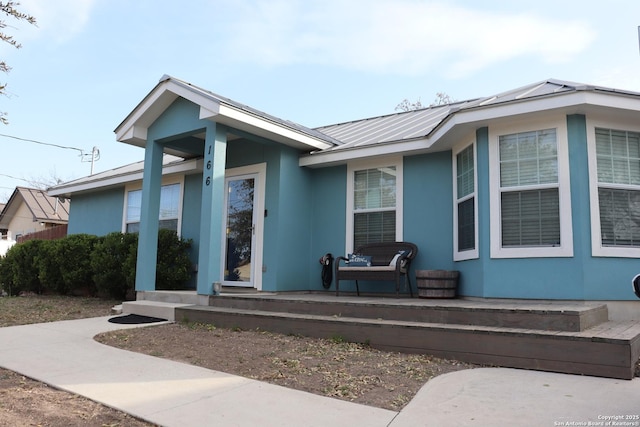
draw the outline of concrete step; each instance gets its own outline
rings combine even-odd
[[[136,297],[137,300],[143,300],[170,303],[195,304],[207,305],[208,301],[208,296],[199,295],[194,291],[177,291],[173,290],[171,291],[138,291]]]
[[[455,299],[449,300],[399,299],[388,300],[384,298],[342,297],[338,298],[304,294],[300,295],[232,296],[215,296],[209,297],[208,305],[217,307],[318,315],[450,324],[579,332],[608,321],[608,312],[606,304],[588,303],[576,304],[564,303],[522,302],[478,301]]]
[[[164,319],[171,321],[175,321],[175,310],[178,308],[191,306],[193,304],[181,303],[176,303],[142,300],[138,301],[128,301],[122,303],[122,314],[133,314]]]
[[[347,341],[365,343],[380,349],[410,353],[422,353],[474,363],[519,368],[626,379],[633,379],[635,364],[640,357],[640,322],[607,322],[580,332],[550,331],[477,325],[467,325],[353,317],[269,311],[231,307],[199,306],[175,307],[175,320],[208,323],[221,327],[248,329],[261,329],[286,334],[295,334],[324,338],[339,338]]]

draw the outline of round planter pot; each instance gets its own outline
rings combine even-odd
[[[459,271],[437,270],[416,270],[416,280],[418,291],[418,296],[421,298],[456,298],[457,290],[459,275]]]

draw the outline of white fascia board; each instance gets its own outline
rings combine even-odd
[[[176,93],[166,91],[167,82],[164,85],[157,88],[140,104],[136,108],[127,118],[125,121],[118,126],[115,131],[117,140],[121,142],[128,142],[122,138],[126,135],[132,135],[131,127],[140,127],[146,129],[177,97]]]
[[[205,105],[209,108],[216,108],[210,105],[218,103],[214,99],[208,98],[170,80],[166,80],[156,87],[136,108],[120,126],[115,130],[117,140],[121,142],[134,143],[146,142],[147,128],[179,97],[183,97],[199,105]],[[144,139],[140,139],[143,135]]]
[[[116,136],[117,140],[120,142],[125,142],[134,145],[144,147],[147,139],[147,127],[143,127],[134,125],[125,130],[124,132]]]
[[[536,99],[530,99],[519,102],[512,102],[490,106],[457,111],[454,116],[455,120],[452,125],[446,123],[441,127],[444,129],[460,124],[479,122],[519,115],[542,112],[551,110],[566,109],[588,105],[636,111],[640,111],[640,98],[616,94],[588,91],[578,91],[563,95],[558,95]]]
[[[402,142],[384,143],[362,147],[323,152],[317,152],[313,154],[304,156],[299,159],[299,166],[305,166],[309,167],[320,166],[326,166],[336,164],[342,164],[355,159],[369,158],[388,155],[396,155],[415,154],[429,149],[432,144],[428,139],[422,138]]]
[[[213,117],[219,114],[220,105],[220,101],[197,90],[188,86],[185,86],[171,81],[166,89],[178,96],[176,97],[181,97],[201,107],[200,108],[199,118],[202,119]]]
[[[63,195],[94,190],[102,188],[125,185],[131,182],[143,180],[143,168],[132,172],[108,177],[92,181],[88,181],[74,184],[62,185],[48,190],[47,194],[53,197]],[[181,174],[187,174],[190,172],[195,172],[202,169],[202,162],[194,159],[188,161],[171,164],[164,166],[162,170],[162,175]]]
[[[329,143],[321,140],[285,127],[276,123],[266,120],[249,113],[245,112],[224,104],[220,104],[218,115],[215,119],[215,121],[231,125],[258,135],[289,145],[300,147],[305,146],[316,149],[326,149],[333,146]]]

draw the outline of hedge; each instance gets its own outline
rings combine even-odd
[[[11,296],[25,292],[81,295],[106,297],[124,300],[133,297],[134,293],[138,238],[137,234],[116,232],[100,237],[84,234],[71,235],[61,239],[48,241],[32,240],[14,245],[0,261],[0,287]],[[192,276],[192,265],[188,254],[192,244],[190,240],[180,239],[174,231],[161,229],[158,238],[158,261],[156,265],[156,289],[184,289]]]

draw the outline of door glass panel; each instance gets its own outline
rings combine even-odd
[[[252,258],[254,231],[254,192],[255,178],[243,178],[241,179],[231,179],[227,181],[227,207],[226,236],[227,240],[224,279],[230,282],[252,282]]]

